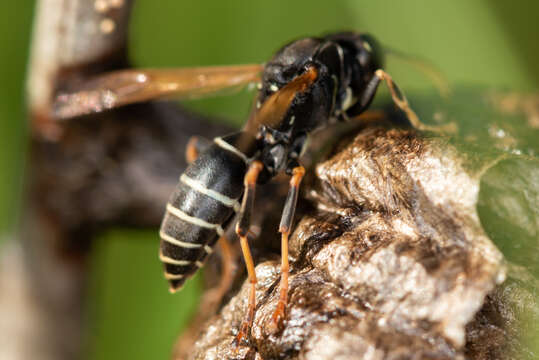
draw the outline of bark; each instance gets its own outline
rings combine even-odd
[[[7,247],[0,263],[0,317],[10,320],[0,330],[3,337],[18,339],[3,348],[11,359],[76,359],[82,356],[87,320],[85,313],[88,250],[95,235],[110,226],[158,226],[167,200],[185,166],[184,149],[191,135],[215,136],[229,131],[225,126],[213,124],[170,103],[156,102],[128,106],[96,116],[88,116],[61,122],[51,117],[51,103],[56,93],[99,73],[128,67],[127,50],[127,27],[132,1],[40,0],[37,5],[28,81],[28,102],[32,135],[30,139],[26,181],[25,202],[19,236]]]

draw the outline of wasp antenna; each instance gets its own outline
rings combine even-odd
[[[426,59],[415,56],[390,48],[384,48],[387,55],[391,56],[415,68],[430,80],[438,90],[441,96],[445,98],[449,97],[452,92],[448,81],[443,72],[430,61]]]

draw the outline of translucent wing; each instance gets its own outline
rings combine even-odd
[[[261,125],[265,125],[274,128],[276,128],[284,118],[292,102],[297,94],[305,91],[314,83],[318,76],[318,73],[315,67],[309,67],[304,73],[298,76],[291,81],[276,92],[267,98],[259,109],[252,112],[251,116],[245,128],[246,131],[254,132]]]
[[[193,98],[208,96],[223,90],[245,85],[259,80],[264,65],[253,64],[255,65],[243,65],[189,68],[169,69],[132,69],[113,72],[95,77],[77,88],[59,94],[56,98],[53,105],[53,116],[58,119],[64,119],[87,114],[100,112],[128,104],[166,97]]]
[[[316,80],[318,76],[318,70],[314,67],[309,67],[304,73],[296,77],[291,81],[266,99],[261,107],[252,111],[248,121],[243,130],[244,130],[242,137],[237,142],[237,148],[242,149],[249,148],[260,126],[264,125],[275,129],[284,119],[295,97],[299,94],[307,90]]]

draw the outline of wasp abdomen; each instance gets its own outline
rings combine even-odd
[[[243,193],[243,179],[247,166],[246,156],[224,139],[216,138],[213,144],[196,159],[181,176],[178,184],[167,205],[160,232],[161,241],[160,250],[160,258],[165,268],[165,277],[170,281],[170,291],[178,291],[186,279],[192,275],[201,267],[206,256],[212,252],[212,248],[219,237],[223,235],[226,226],[240,207],[239,200]]]

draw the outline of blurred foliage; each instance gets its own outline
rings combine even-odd
[[[2,145],[0,155],[0,244],[3,239],[3,233],[14,225],[20,206],[20,202],[22,186],[22,175],[26,145],[26,119],[24,103],[24,81],[32,23],[33,1],[23,1],[19,2],[3,1],[0,6],[3,21],[0,21],[0,70],[0,134],[2,138]]]
[[[481,180],[481,190],[479,199],[478,208],[484,228],[503,253],[508,261],[526,268],[539,280],[539,159],[530,159],[512,158],[503,161],[487,171]]]
[[[539,82],[539,46],[537,42],[539,3],[534,1],[507,2],[503,0],[407,1],[380,0],[376,1],[278,1],[267,2],[232,0],[228,1],[138,1],[133,14],[130,51],[135,66],[180,66],[264,62],[280,46],[294,38],[346,29],[369,31],[388,47],[430,60],[455,84],[473,86],[460,88],[458,95],[445,101],[434,95],[432,84],[420,73],[396,57],[389,57],[387,69],[406,92],[412,104],[421,116],[432,122],[457,121],[461,130],[460,139],[470,155],[477,154],[481,160],[507,158],[484,173],[478,208],[482,223],[488,233],[509,259],[538,275],[537,201],[539,182],[537,171],[537,128],[530,127],[523,115],[500,114],[492,110],[492,102],[476,89],[493,88],[523,91],[536,90]],[[89,359],[146,358],[165,358],[170,351],[172,343],[194,307],[200,287],[198,280],[190,281],[185,290],[173,297],[168,294],[157,257],[157,232],[151,231],[116,230],[100,238],[94,251],[92,282],[89,300],[91,323],[89,342]],[[0,154],[0,232],[12,229],[20,203],[26,141],[26,122],[24,104],[24,76],[31,26],[33,1],[2,1],[0,5],[5,20],[0,23],[0,76],[0,132],[3,137],[3,150]],[[190,102],[186,105],[201,112],[221,116],[239,126],[247,114],[252,94],[243,91],[230,96]],[[538,352],[539,341],[532,331],[526,331],[526,338]]]
[[[168,285],[162,275],[162,267],[157,255],[157,244],[148,240],[156,238],[155,231],[118,230],[110,232],[98,240],[91,266],[95,271],[90,289],[89,308],[90,323],[89,358],[98,359],[168,359],[177,336],[181,331],[197,307],[197,295],[201,290],[201,282],[195,278],[187,283],[184,289],[173,297],[167,290]]]

